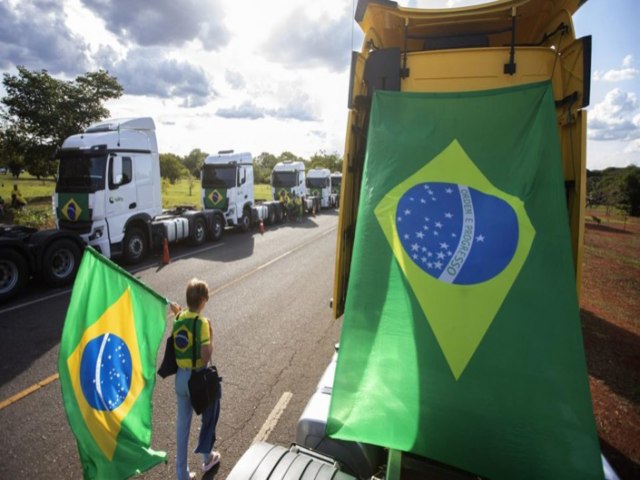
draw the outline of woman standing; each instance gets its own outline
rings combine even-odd
[[[204,281],[194,278],[187,284],[186,299],[188,310],[181,311],[180,306],[174,303],[170,306],[176,317],[172,331],[178,369],[175,380],[175,388],[177,399],[176,443],[177,447],[176,458],[177,480],[186,480],[194,478],[196,474],[188,469],[188,446],[193,409],[190,400],[188,384],[192,371],[204,368],[210,361],[213,349],[213,339],[211,323],[208,319],[200,315],[209,298],[208,285]],[[194,452],[202,454],[202,471],[207,472],[220,462],[220,455],[214,448],[216,437],[216,427],[220,410],[220,389],[218,389],[216,398],[210,407],[202,413],[199,440]]]

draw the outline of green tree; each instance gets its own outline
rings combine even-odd
[[[254,158],[254,179],[255,183],[270,183],[270,179],[271,173],[274,167],[278,162],[278,158],[271,154],[266,152],[261,153],[261,154]]]
[[[301,157],[299,157],[292,153],[287,151],[286,151],[281,153],[281,154],[278,158],[278,162],[292,161],[301,161],[305,163],[307,163],[305,159]]]
[[[200,171],[203,165],[204,161],[208,155],[208,153],[204,152],[197,148],[191,151],[183,160],[183,164],[189,171],[193,177],[200,178]]]
[[[622,180],[622,192],[621,199],[622,197],[621,205],[628,215],[633,216],[640,216],[640,167],[631,166],[627,168]]]
[[[309,168],[328,168],[331,172],[338,171],[342,171],[342,158],[336,153],[328,154],[324,151],[321,151],[311,156],[310,161]]]
[[[18,178],[25,166],[23,154],[24,150],[19,138],[12,129],[7,128],[7,129],[0,130],[0,164],[8,168],[14,178]]]
[[[171,153],[159,154],[160,166],[160,173],[162,178],[166,178],[171,184],[175,184],[177,180],[188,175],[189,173],[186,167],[184,166],[180,157]]]
[[[47,176],[55,172],[56,164],[50,160],[54,155],[56,148],[60,146],[66,137],[83,131],[87,126],[108,116],[110,112],[102,105],[105,101],[120,97],[124,90],[115,77],[111,76],[104,70],[84,74],[71,81],[66,81],[53,78],[46,70],[31,71],[22,66],[18,66],[18,75],[3,74],[3,84],[7,94],[1,99],[0,113],[4,126],[3,130],[10,130],[15,138],[13,144],[20,147],[27,171],[36,176]]]

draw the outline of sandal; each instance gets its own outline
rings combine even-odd
[[[212,468],[220,462],[220,457],[221,459],[220,453],[216,451],[212,451],[208,460],[208,461],[203,463],[202,465],[202,469],[205,473],[212,469]]]

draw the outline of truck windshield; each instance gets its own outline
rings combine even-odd
[[[202,180],[202,187],[207,188],[232,188],[236,186],[236,165],[204,165]]]
[[[323,188],[327,186],[328,186],[328,178],[307,178],[307,187],[312,188]]]
[[[272,177],[272,186],[278,188],[282,187],[287,188],[297,186],[297,177],[296,172],[280,172],[274,171]]]
[[[340,188],[341,184],[341,177],[331,177],[331,181],[333,189],[334,188]]]
[[[107,157],[106,153],[92,154],[78,152],[62,154],[58,171],[58,177],[56,185],[56,192],[76,192],[80,193],[87,192],[94,192],[105,189],[105,184]]]

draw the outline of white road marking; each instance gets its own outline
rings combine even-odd
[[[292,397],[292,392],[284,392],[259,431],[253,440],[252,444],[262,441],[266,441],[276,425],[279,419],[283,413]]]

